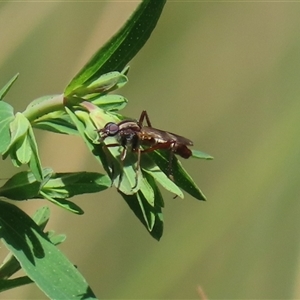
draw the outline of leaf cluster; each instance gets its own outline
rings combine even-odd
[[[121,30],[107,42],[69,83],[62,94],[41,97],[31,102],[23,112],[15,112],[12,106],[3,100],[17,78],[18,74],[11,79],[0,91],[0,152],[4,159],[10,158],[16,168],[26,164],[29,170],[20,172],[11,177],[0,189],[0,196],[13,201],[20,201],[34,199],[45,199],[73,213],[82,214],[83,210],[69,199],[79,194],[98,193],[114,185],[119,193],[154,238],[160,239],[163,232],[163,219],[162,210],[164,203],[158,184],[178,197],[183,198],[183,190],[199,200],[206,200],[204,195],[175,157],[172,162],[174,181],[168,177],[169,154],[165,151],[156,151],[141,155],[141,171],[138,175],[138,184],[133,188],[136,178],[136,153],[129,153],[123,165],[120,160],[120,147],[106,148],[99,141],[98,130],[104,127],[107,122],[118,122],[126,118],[118,112],[125,107],[128,101],[123,96],[110,93],[126,85],[128,78],[128,63],[144,45],[155,27],[166,0],[144,0]],[[0,268],[0,291],[29,283],[33,281],[51,298],[62,299],[95,297],[84,279],[73,265],[56,247],[66,238],[62,235],[56,235],[51,231],[44,231],[50,216],[48,207],[41,208],[31,218],[16,206],[0,200],[0,236],[10,253]],[[89,150],[108,175],[90,172],[58,173],[49,168],[44,168],[40,159],[38,146],[33,128],[55,132],[59,134],[77,135],[82,138]],[[193,157],[203,159],[212,159],[208,154],[193,150]],[[24,269],[26,276],[10,279],[20,268]]]

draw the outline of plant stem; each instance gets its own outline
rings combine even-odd
[[[60,110],[64,110],[64,97],[63,93],[58,95],[54,95],[40,98],[31,103],[31,105],[27,107],[25,111],[23,113],[26,118],[32,123],[32,122],[46,114]]]

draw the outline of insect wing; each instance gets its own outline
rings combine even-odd
[[[178,143],[183,144],[189,146],[193,146],[193,142],[190,140],[182,136],[169,132],[167,133],[172,136],[173,136]]]
[[[167,141],[173,140],[180,144],[191,146],[193,145],[193,142],[190,140],[182,136],[166,131],[165,131],[151,127],[144,126],[143,128],[142,126],[142,131],[144,135],[151,137],[155,139],[160,143],[169,142]]]

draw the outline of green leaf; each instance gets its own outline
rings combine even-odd
[[[43,172],[44,181],[42,183],[36,180],[36,179],[32,172],[24,171],[15,175],[6,182],[0,189],[0,196],[6,197],[12,200],[25,200],[39,198],[43,198],[48,200],[57,205],[74,213],[82,214],[83,210],[78,205],[66,199],[67,198],[86,193],[94,193],[102,191],[110,187],[112,182],[108,176],[93,172],[58,173],[54,173],[51,169],[45,168]]]
[[[174,183],[192,196],[199,200],[206,200],[205,196],[190,176],[185,170],[182,166],[180,161],[174,156],[172,163],[172,171],[174,179]],[[155,151],[147,153],[155,162],[162,171],[166,174],[170,171],[168,170],[169,166],[169,155],[168,151]]]
[[[48,206],[43,206],[36,210],[32,218],[35,223],[39,226],[41,230],[44,230],[49,220],[50,216],[50,210]]]
[[[146,179],[145,177],[141,176],[139,178],[138,176],[139,184],[139,189],[147,201],[151,206],[154,206],[155,204],[155,196],[154,191],[152,187]]]
[[[127,104],[128,100],[122,96],[113,94],[109,95],[102,95],[89,99],[93,104],[106,111],[118,111],[124,108]]]
[[[37,145],[33,131],[30,123],[26,117],[21,113],[17,113],[14,119],[10,124],[11,139],[9,144],[3,155],[5,159],[9,154],[15,166],[19,166],[23,164],[28,164],[31,170],[38,181],[42,181],[43,177],[41,163],[39,158]]]
[[[192,153],[192,157],[200,159],[212,160],[213,158],[212,156],[204,152],[198,150],[194,150],[193,148]]]
[[[10,123],[14,120],[14,116],[13,107],[7,103],[3,101],[0,101],[0,141],[1,139],[0,148],[0,153],[2,154],[7,148],[10,143],[11,138],[10,131]]]
[[[144,45],[150,36],[156,25],[166,1],[167,0],[144,0],[138,7],[126,24],[96,53],[86,65],[72,80],[66,88],[64,94],[67,96],[71,95],[74,90],[77,89],[85,84],[86,85],[96,80],[103,74],[113,71],[117,71],[121,72],[128,63],[138,52]]]
[[[48,206],[44,206],[37,209],[32,218],[35,223],[39,226],[41,230],[44,230],[49,220],[50,216],[50,210]],[[51,231],[46,232],[47,237],[51,242],[51,243],[55,245],[59,245],[60,244],[66,240],[66,236],[65,234],[61,234],[55,235],[55,233],[52,229]]]
[[[18,140],[15,145],[16,147],[16,156],[20,164],[25,164],[29,163],[30,160],[32,155],[32,151],[30,146],[29,139],[28,134],[24,135],[23,139]]]
[[[0,232],[2,240],[6,246],[13,254],[17,258],[25,272],[50,299],[96,299],[93,293],[83,277],[69,260],[52,244],[34,221],[22,211],[14,205],[0,201],[0,222],[1,228]]]
[[[35,198],[38,196],[41,186],[41,182],[37,181],[33,174],[27,171],[23,171],[18,173],[9,179],[0,189],[0,196],[2,196],[12,200],[25,200]]]
[[[0,100],[2,100],[9,90],[18,77],[19,75],[19,73],[16,74],[16,75],[12,77],[8,83],[0,90]]]
[[[11,139],[11,145],[16,143],[18,141],[23,139],[27,134],[28,130],[30,126],[30,123],[26,117],[21,113],[17,112],[15,116],[15,119],[10,123]]]
[[[154,162],[148,154],[143,154],[142,156],[141,165],[143,169],[144,174],[145,176],[145,173],[150,175],[160,184],[167,190],[183,199],[184,197],[183,193],[177,185],[163,172],[160,169]]]
[[[110,92],[123,86],[128,82],[128,80],[126,76],[120,72],[114,71],[115,72],[111,72],[101,75],[101,76],[90,83],[86,85],[81,86],[78,88],[72,91],[73,92],[67,96],[73,95],[77,95],[75,96],[81,97],[85,96],[89,94],[93,94],[98,93],[102,94]]]
[[[78,214],[80,215],[84,213],[84,212],[79,206],[72,202],[62,198],[53,198],[46,193],[41,191],[40,194],[42,197],[48,200],[54,204],[73,213]]]
[[[31,125],[29,128],[29,132],[28,136],[30,148],[32,152],[31,158],[29,162],[29,166],[36,179],[39,181],[42,181],[43,179],[43,172],[42,168],[41,163],[38,152],[38,148],[33,131]]]
[[[21,266],[18,260],[13,256],[11,251],[4,260],[4,261],[0,268],[1,279],[7,279],[20,270]],[[34,215],[33,219],[39,227],[40,227],[42,231],[45,227],[50,217],[50,212],[49,208],[44,206],[37,210]],[[8,289],[16,287],[17,285],[21,285],[33,282],[27,277],[20,277],[25,280],[16,281],[10,280],[4,280],[0,282],[0,290],[4,288],[4,289]],[[59,235],[54,237],[54,232],[51,232],[51,239],[49,233],[47,233],[47,236],[52,243],[55,245],[57,244],[52,241],[58,242],[57,241],[61,242],[63,238]]]
[[[137,163],[137,157],[136,153],[128,152],[123,163],[120,157],[121,146],[119,147],[113,147],[108,148],[105,154],[109,159],[111,161],[110,165],[113,166],[113,184],[122,192],[128,195],[134,195],[140,188],[147,198],[149,203],[153,203],[154,196],[153,191],[147,182],[144,181],[141,172],[136,173]],[[110,143],[109,139],[105,139],[105,143]]]
[[[52,175],[50,179],[42,188],[42,192],[53,198],[64,198],[87,193],[93,193],[103,191],[111,186],[111,182],[110,178],[106,175],[101,174],[93,172],[76,172],[72,173],[56,173]]]
[[[127,195],[119,191],[119,192],[134,213],[149,232],[151,236],[158,240],[160,239],[163,233],[163,217],[160,204],[158,204],[153,207],[148,202],[140,191],[133,195]],[[159,193],[155,197],[157,200],[157,197],[161,197],[159,190],[154,191]],[[161,198],[156,201],[160,202]]]
[[[153,178],[152,174],[145,173],[144,176],[147,180],[152,188],[154,192],[154,202],[156,207],[164,207],[164,201],[161,193],[158,187],[155,182],[154,177]]]
[[[56,246],[62,243],[66,240],[66,235],[64,234],[60,234],[54,235],[54,231],[49,231],[48,233],[47,231],[47,236],[49,240],[50,240],[52,244],[56,245]]]
[[[47,114],[37,119],[32,123],[32,127],[44,130],[51,131],[55,133],[65,134],[72,135],[78,135],[76,128],[65,111],[56,111]]]

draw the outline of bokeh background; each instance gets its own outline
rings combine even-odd
[[[300,267],[299,262],[300,220],[300,133],[300,3],[169,1],[166,6],[157,27],[146,45],[130,64],[129,84],[117,92],[129,98],[129,104],[124,111],[125,115],[137,118],[143,109],[147,110],[154,126],[183,135],[193,140],[196,148],[214,156],[214,161],[187,160],[182,162],[208,198],[206,202],[200,202],[187,195],[183,201],[164,191],[165,205],[164,213],[165,223],[164,235],[159,243],[149,235],[114,189],[73,199],[86,213],[82,216],[73,215],[44,201],[30,201],[19,204],[30,215],[39,207],[48,203],[53,214],[48,228],[68,235],[67,241],[59,247],[81,271],[99,298],[116,299],[204,299],[196,289],[199,285],[208,299],[300,299]],[[66,85],[89,58],[128,18],[138,3],[129,1],[68,2],[0,2],[0,87],[19,71],[21,75],[6,98],[18,111],[23,111],[29,102],[42,95],[61,93]],[[79,138],[36,131],[42,163],[60,172],[88,170],[102,171]],[[47,299],[34,284],[1,294],[1,299]],[[1,178],[8,178],[16,172],[9,161],[1,161]],[[4,259],[7,250],[2,246],[0,254]]]

